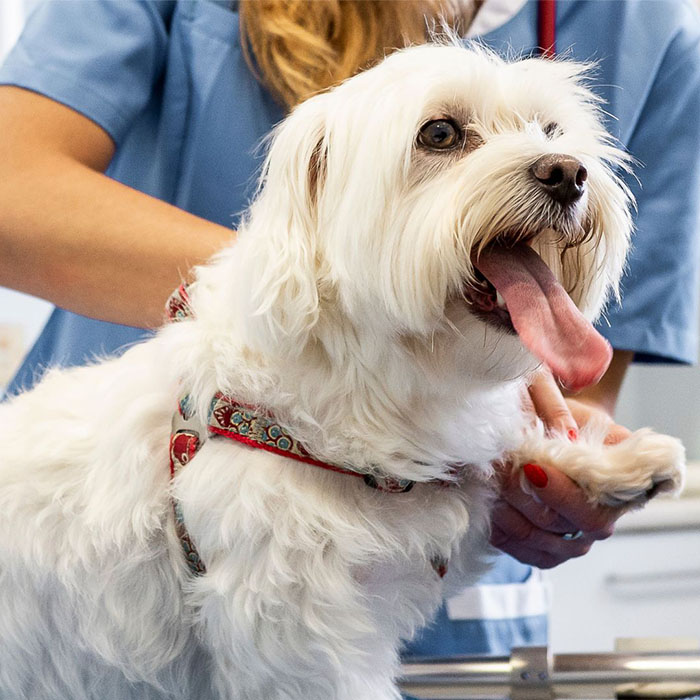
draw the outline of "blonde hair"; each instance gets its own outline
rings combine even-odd
[[[464,13],[457,10],[464,0],[243,0],[239,5],[242,47],[251,69],[282,103],[289,108],[307,97],[349,77],[396,49],[411,44],[426,42],[430,21],[455,26]]]

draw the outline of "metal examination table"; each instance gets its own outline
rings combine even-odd
[[[459,659],[414,661],[403,665],[400,687],[406,695],[423,700],[590,700],[660,698],[667,699],[690,698],[700,700],[700,651],[688,651],[653,653],[550,654],[546,647],[527,647],[513,650],[511,657],[464,657]]]

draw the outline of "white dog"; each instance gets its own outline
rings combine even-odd
[[[528,375],[543,362],[569,387],[580,388],[596,380],[608,365],[610,349],[590,326],[621,276],[630,231],[629,195],[612,170],[625,162],[600,125],[595,99],[582,83],[583,66],[530,58],[510,65],[483,51],[447,46],[408,48],[338,87],[299,106],[274,133],[259,192],[234,244],[201,270],[176,314],[185,317],[120,357],[91,367],[50,372],[37,388],[0,407],[0,697],[51,700],[154,698],[265,700],[386,700],[400,698],[395,685],[399,644],[428,619],[442,597],[445,564],[459,583],[483,568],[496,460],[539,461],[564,469],[599,503],[638,503],[654,490],[678,488],[682,478],[683,448],[673,439],[643,430],[616,447],[603,447],[600,434],[573,442],[550,436],[522,412],[520,394]]]

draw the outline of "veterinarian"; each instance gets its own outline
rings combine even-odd
[[[10,389],[28,387],[41,367],[55,363],[76,364],[136,342],[163,320],[164,301],[189,270],[231,240],[236,217],[251,196],[260,159],[254,148],[294,102],[353,72],[405,36],[419,42],[424,36],[423,14],[436,15],[439,2],[314,2],[273,7],[268,2],[197,2],[78,0],[41,3],[0,72],[0,284],[51,300],[57,307]],[[553,45],[566,57],[600,62],[594,88],[606,99],[610,130],[643,166],[627,181],[638,201],[637,234],[624,289],[624,306],[610,309],[600,329],[616,349],[613,364],[601,383],[567,404],[546,372],[534,381],[530,399],[545,421],[575,433],[592,412],[612,413],[626,367],[631,360],[694,363],[697,351],[698,194],[700,187],[700,29],[690,0],[558,1],[554,25],[538,11],[537,1],[485,0],[467,32],[499,52],[528,54]],[[594,541],[611,535],[617,513],[591,510],[576,487],[547,465],[533,465],[526,474],[541,497],[535,503],[504,473],[502,498],[495,512],[493,542],[506,553],[482,586],[468,588],[445,604],[437,622],[409,650],[415,654],[506,653],[513,646],[546,641],[546,595],[535,566],[549,567],[585,553]],[[611,439],[623,439],[626,431],[611,422]]]

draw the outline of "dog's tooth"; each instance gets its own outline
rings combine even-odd
[[[496,298],[497,304],[500,308],[504,309],[506,308],[506,304],[505,300],[500,293],[500,292],[496,291]]]

